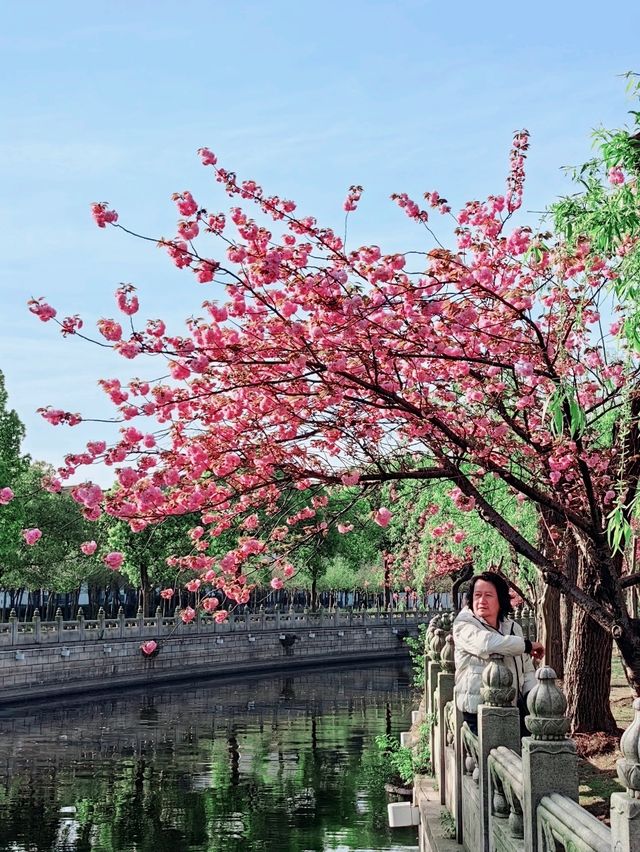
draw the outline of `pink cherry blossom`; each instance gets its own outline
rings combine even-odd
[[[5,487],[0,490],[0,505],[7,505],[14,497],[14,493],[10,487]]]
[[[341,476],[342,483],[346,486],[354,486],[358,484],[361,476],[360,472],[356,471],[351,471],[353,472],[346,473]]]
[[[608,173],[608,178],[609,182],[613,185],[619,185],[625,182],[625,177],[623,171],[618,167],[612,167]]]
[[[202,600],[201,604],[204,610],[209,613],[214,611],[219,605],[219,601],[217,597],[207,597]]]
[[[144,642],[140,645],[140,649],[145,656],[149,656],[153,654],[158,649],[158,644],[155,640],[151,639]]]
[[[27,545],[31,546],[35,545],[42,536],[42,532],[37,528],[22,529],[22,535],[24,540]]]
[[[94,554],[97,548],[97,543],[93,540],[89,540],[91,541],[86,541],[81,544],[80,548],[83,554],[89,556]]]
[[[187,607],[181,611],[180,616],[182,621],[186,624],[191,623],[195,619],[196,615],[196,611],[191,607]]]
[[[375,512],[374,519],[375,523],[382,527],[387,527],[392,517],[392,513],[387,507],[382,507]]]
[[[139,299],[134,295],[135,289],[131,284],[123,284],[116,290],[116,299],[118,307],[125,315],[132,316],[139,310]]]
[[[112,551],[105,555],[103,559],[104,564],[109,568],[114,571],[119,570],[122,565],[124,561],[124,553],[117,551]]]
[[[29,300],[28,304],[30,312],[37,316],[42,322],[47,322],[55,317],[57,312],[49,305],[44,301],[44,297],[40,297],[37,299],[33,299]]]
[[[166,588],[160,591],[160,597],[165,600],[171,600],[175,593],[173,588]]]
[[[270,582],[270,584],[271,588],[275,590],[279,590],[283,588],[284,584],[282,579],[278,577],[274,577]]]
[[[113,319],[101,319],[96,323],[99,331],[105,339],[114,342],[120,341],[122,337],[122,326]]]
[[[105,228],[107,224],[114,224],[118,221],[118,216],[117,212],[113,210],[109,210],[106,202],[101,202],[92,204],[91,209],[92,215],[98,227]]]

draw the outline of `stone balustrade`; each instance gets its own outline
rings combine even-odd
[[[145,618],[141,611],[136,618],[126,618],[122,611],[114,618],[109,618],[101,610],[96,620],[85,619],[81,610],[75,620],[65,621],[60,612],[52,622],[42,622],[37,612],[28,623],[20,623],[13,612],[8,623],[0,624],[0,703],[30,700],[54,695],[110,689],[172,680],[240,675],[341,662],[368,662],[407,656],[408,648],[403,639],[409,635],[417,636],[419,625],[427,623],[434,613],[420,610],[281,610],[233,613],[226,622],[218,623],[212,617],[202,614],[189,623],[183,623],[179,613],[167,618],[159,610],[154,617]]]
[[[19,622],[15,610],[11,610],[8,621],[0,624],[0,648],[117,639],[165,638],[206,633],[260,632],[271,630],[290,632],[300,629],[320,629],[326,627],[379,626],[383,624],[402,631],[426,622],[433,616],[432,611],[416,610],[367,610],[339,609],[297,610],[292,608],[281,610],[276,606],[270,613],[262,608],[256,611],[230,615],[227,621],[217,623],[214,616],[199,611],[191,625],[183,623],[178,609],[172,616],[163,615],[159,606],[152,617],[144,617],[141,608],[135,618],[126,618],[122,607],[115,618],[107,617],[101,607],[96,619],[85,619],[81,607],[75,620],[63,620],[62,612],[59,608],[53,621],[42,621],[37,609],[30,621]]]
[[[610,796],[611,827],[606,826],[578,804],[577,754],[574,742],[567,735],[566,699],[556,683],[556,675],[550,667],[542,666],[536,672],[537,684],[527,698],[528,715],[524,721],[530,735],[521,739],[519,709],[512,705],[514,690],[511,673],[498,654],[491,657],[483,673],[482,703],[478,711],[478,734],[474,734],[455,705],[453,683],[455,679],[450,616],[437,614],[427,628],[425,650],[425,711],[431,726],[433,784],[429,785],[416,778],[414,805],[420,810],[420,851],[460,848],[474,852],[559,852],[640,852],[640,697],[634,700],[635,718],[621,739],[622,759],[618,761],[618,774],[627,791]],[[455,826],[456,841],[444,839],[441,829],[442,813],[448,811]],[[534,639],[535,622],[528,613],[519,619],[526,636]]]

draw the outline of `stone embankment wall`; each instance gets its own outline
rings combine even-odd
[[[417,634],[419,625],[428,621],[431,614],[425,611],[394,612],[264,613],[234,617],[224,625],[203,619],[187,625],[174,618],[165,618],[107,619],[102,616],[95,621],[57,622],[1,625],[0,634],[0,702],[5,703],[62,694],[197,677],[282,670],[287,668],[406,656],[408,646],[401,640],[408,634]],[[140,645],[151,639],[158,643],[158,654],[145,658]]]

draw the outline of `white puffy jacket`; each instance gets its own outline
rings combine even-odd
[[[491,654],[500,654],[504,656],[504,663],[513,674],[513,685],[516,689],[513,705],[517,703],[518,694],[525,696],[536,685],[535,670],[530,656],[525,653],[525,642],[520,625],[510,619],[506,619],[500,623],[498,629],[492,627],[473,613],[469,607],[464,607],[456,617],[453,626],[453,635],[455,651],[455,693],[457,706],[462,712],[477,713],[478,704],[481,703],[482,673]]]

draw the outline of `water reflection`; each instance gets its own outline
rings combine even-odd
[[[88,701],[0,711],[0,851],[48,852],[52,850],[126,852],[305,852],[415,849],[415,831],[390,832],[386,825],[386,803],[380,779],[373,773],[375,735],[406,728],[411,708],[408,667],[393,663],[377,668],[306,672],[237,681],[219,680],[95,697]]]

